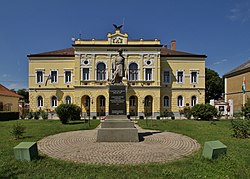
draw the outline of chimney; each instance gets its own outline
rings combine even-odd
[[[176,50],[176,40],[172,40],[171,43],[171,50]]]
[[[164,48],[168,48],[168,45],[166,44],[165,43]]]

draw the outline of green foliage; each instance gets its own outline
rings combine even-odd
[[[168,117],[169,115],[169,113],[167,109],[164,110],[160,112],[160,117]]]
[[[217,114],[217,109],[213,106],[212,106],[209,104],[198,104],[193,107],[192,106],[191,113],[196,120],[212,120]]]
[[[16,140],[21,138],[25,132],[26,127],[18,123],[14,124],[11,131],[10,132],[15,138]]]
[[[231,121],[233,132],[234,132],[233,136],[237,138],[248,138],[250,135],[250,120],[233,120]]]
[[[38,120],[40,116],[40,111],[37,111],[33,112],[34,119]]]
[[[47,119],[48,119],[48,113],[45,111],[41,111],[40,114],[43,120],[44,118],[44,120]]]
[[[200,150],[190,155],[172,162],[144,164],[140,165],[96,165],[82,164],[54,159],[45,155],[41,156],[41,159],[30,162],[17,161],[13,156],[13,147],[23,141],[38,141],[47,136],[57,134],[63,132],[88,129],[92,129],[100,124],[100,120],[92,120],[91,127],[86,124],[62,125],[59,120],[20,120],[20,123],[27,126],[27,132],[30,138],[24,138],[18,141],[13,140],[9,132],[12,126],[17,121],[0,122],[0,178],[88,178],[250,178],[250,155],[248,155],[250,151],[250,138],[242,140],[238,140],[232,137],[229,128],[232,126],[229,120],[218,121],[216,125],[210,125],[210,121],[180,120],[152,120],[151,129],[179,133],[193,138],[201,144]],[[227,156],[212,161],[201,158],[202,149],[202,145],[207,141],[216,139],[224,143],[229,149]],[[139,120],[138,124],[142,127],[146,127],[146,120]]]
[[[184,115],[187,119],[191,119],[192,113],[191,112],[191,108],[189,106],[185,106],[187,107],[184,107],[183,111]]]
[[[31,119],[35,116],[33,116],[33,112],[31,110],[27,115],[26,117],[29,119]]]
[[[205,71],[205,102],[208,103],[210,102],[210,99],[217,99],[221,97],[223,92],[224,92],[224,85],[223,80],[219,75],[218,73],[213,70],[206,68]]]
[[[247,99],[247,101],[243,107],[242,105],[242,112],[243,116],[244,116],[248,119],[250,119],[250,99]]]
[[[64,124],[68,123],[69,120],[80,120],[81,108],[78,106],[74,104],[63,104],[59,105],[56,109],[56,112],[62,123]]]
[[[4,121],[15,120],[19,119],[19,112],[15,112],[5,111],[0,111],[0,121]]]

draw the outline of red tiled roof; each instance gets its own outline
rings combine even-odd
[[[46,52],[35,54],[31,54],[27,56],[30,57],[37,57],[50,56],[57,57],[55,56],[64,57],[62,56],[69,57],[74,57],[74,48],[68,48],[60,50]]]
[[[164,47],[165,48],[161,48],[161,56],[177,57],[200,57],[205,58],[208,56],[204,55],[192,54],[191,53],[183,52],[175,50],[172,50],[168,48]]]
[[[0,96],[4,96],[15,97],[21,98],[23,96],[16,94],[16,93],[12,91],[0,84]]]
[[[250,71],[250,60],[248,60],[248,61],[244,63],[232,70],[225,74],[224,77],[227,77],[236,75],[242,73],[246,71]]]
[[[41,57],[45,56],[60,57],[66,56],[67,57],[74,57],[74,48],[67,48],[65,49],[59,50],[47,52],[40,53],[36,54],[31,54],[27,56],[29,57]],[[200,57],[205,58],[207,57],[206,55],[190,54],[192,53],[183,52],[175,50],[167,49],[169,48],[163,47],[165,48],[161,48],[161,56],[176,57]]]

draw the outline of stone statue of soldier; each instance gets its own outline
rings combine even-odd
[[[111,81],[113,84],[116,83],[120,83],[122,82],[122,78],[125,77],[125,70],[124,63],[125,59],[122,54],[122,49],[119,49],[118,51],[119,55],[115,58],[115,60],[112,65],[113,67],[113,71],[114,69],[113,75]]]

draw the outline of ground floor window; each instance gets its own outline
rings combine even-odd
[[[37,99],[37,107],[43,107],[43,100],[42,96],[38,96]]]
[[[183,101],[183,96],[178,96],[177,101],[178,108],[179,107],[183,107],[184,102]]]
[[[57,97],[56,96],[52,96],[51,101],[51,106],[53,107],[57,107]]]

